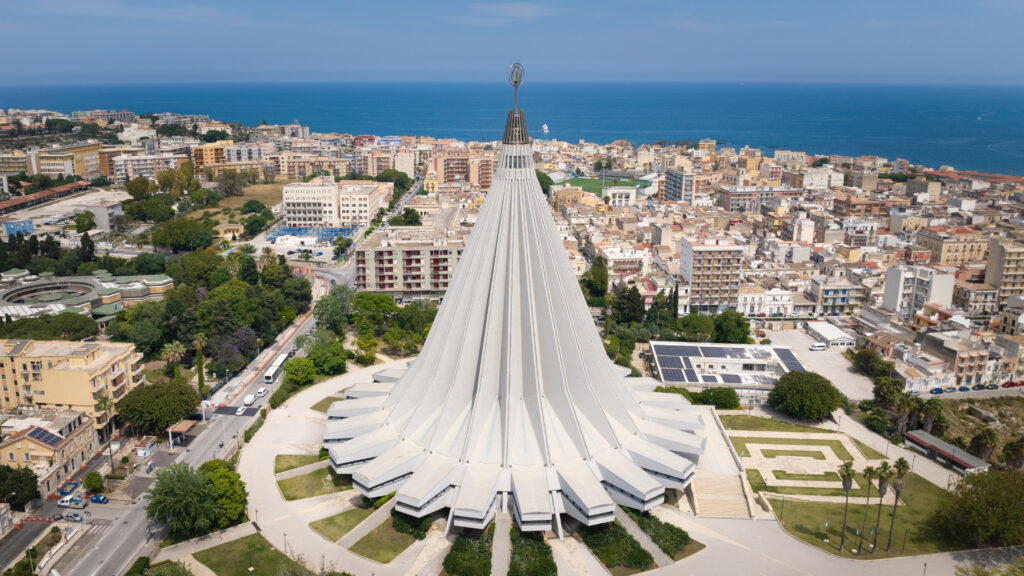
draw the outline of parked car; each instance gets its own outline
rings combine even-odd
[[[240,416],[244,415],[246,411],[246,407],[244,406],[239,406],[236,410],[235,414],[237,415],[235,416]]]
[[[964,386],[960,386],[959,389],[960,392],[970,392],[971,390],[971,388],[965,385]]]
[[[991,384],[985,387],[988,390],[996,390],[1000,387],[999,386],[995,384]]]
[[[943,389],[941,388],[935,388],[930,390],[930,394],[934,394],[933,395],[937,394],[941,394],[943,393]]]
[[[809,350],[814,351],[823,351],[827,349],[827,347],[824,343],[818,342],[814,343],[813,343],[809,346]]]
[[[983,390],[987,387],[983,384],[977,384],[972,387],[973,390]]]
[[[1008,381],[1001,386],[1004,388],[1010,388],[1014,387],[1018,384],[1017,383],[1012,381]]]
[[[956,392],[956,387],[952,386],[951,386],[944,388],[944,392],[948,393],[952,393]]]
[[[910,392],[911,396],[920,396],[920,391],[916,390],[914,390]]]
[[[91,498],[92,503],[96,503],[105,504],[109,502],[109,498],[104,495],[100,494],[94,494]]]
[[[64,519],[73,522],[83,523],[83,518],[80,514],[75,512],[71,512],[64,515]]]

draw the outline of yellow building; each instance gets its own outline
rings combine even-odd
[[[215,142],[208,143],[192,147],[192,157],[196,174],[200,174],[204,166],[215,164],[221,164],[225,162],[225,148],[234,145],[233,141],[229,140],[223,140]]]
[[[917,245],[930,251],[932,255],[930,261],[932,265],[947,265],[958,266],[965,263],[983,261],[988,247],[980,232],[972,227],[962,226],[934,226],[923,228],[917,232],[916,239]]]
[[[66,171],[70,168],[74,174],[86,178],[98,178],[101,174],[99,153],[104,144],[97,142],[84,142],[66,145],[39,151],[33,174],[40,173],[55,176],[62,174],[66,176],[71,174]]]
[[[22,172],[26,172],[26,157],[24,153],[20,151],[6,152],[0,154],[0,176],[6,175],[10,176]]]
[[[592,206],[596,206],[601,203],[600,199],[595,194],[584,191],[581,187],[573,186],[564,186],[557,189],[552,188],[551,201],[555,205],[555,210],[560,212],[564,207],[573,207],[581,205]]]
[[[135,351],[134,343],[42,341],[17,339],[0,339],[0,386],[2,390],[0,408],[5,412],[21,407],[31,406],[41,409],[71,409],[83,411],[91,418],[97,431],[102,435],[108,420],[116,411],[105,412],[97,409],[97,404],[104,396],[116,401],[143,382],[143,356]]]
[[[44,411],[10,418],[0,425],[0,463],[15,468],[29,468],[38,475],[40,492],[45,496],[53,493],[70,479],[76,478],[88,461],[101,447],[90,417],[82,411],[66,410],[57,412]]]

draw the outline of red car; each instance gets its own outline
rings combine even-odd
[[[1018,381],[1008,381],[1001,386],[1004,388],[1010,388],[1014,387],[1021,386],[1024,382]]]

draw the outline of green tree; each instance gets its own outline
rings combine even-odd
[[[983,460],[988,460],[992,455],[998,443],[998,436],[992,428],[985,426],[974,435],[971,439],[969,447],[969,452]]]
[[[830,381],[817,373],[809,372],[788,372],[778,379],[768,398],[769,404],[775,409],[787,415],[804,420],[820,421],[827,417],[834,411],[840,407],[842,395]]]
[[[888,408],[893,408],[904,389],[903,384],[896,379],[886,376],[879,376],[874,379],[873,394],[874,402],[881,407]]]
[[[246,256],[242,259],[238,274],[238,278],[244,282],[254,286],[259,283],[259,272],[255,260],[251,257]]]
[[[79,249],[78,250],[79,256],[82,262],[92,262],[95,258],[95,245],[87,231],[81,234]]]
[[[83,483],[86,490],[92,493],[98,493],[103,491],[104,487],[104,483],[102,475],[96,471],[91,471],[85,475]]]
[[[553,183],[552,178],[547,174],[538,169],[535,169],[536,176],[539,184],[543,193],[547,196],[550,192],[550,189]]]
[[[116,405],[113,399],[108,395],[102,395],[97,401],[95,407],[98,412],[102,412],[107,420],[105,425],[107,441],[107,451],[110,459],[111,473],[115,470],[113,458],[111,442],[112,442],[114,409]]]
[[[200,466],[200,470],[205,473],[214,490],[218,512],[218,528],[225,528],[233,524],[243,517],[248,495],[245,484],[229,463],[223,460],[215,459],[206,462]]]
[[[841,552],[845,544],[846,531],[848,514],[849,494],[852,488],[852,483],[855,476],[855,471],[853,465],[853,460],[846,461],[839,467],[838,472],[842,482],[842,487],[845,493],[845,499],[843,523],[841,533],[841,540],[839,550]]]
[[[372,365],[376,360],[377,341],[370,335],[363,335],[357,341],[357,346],[362,353],[356,360],[359,364],[366,366]]]
[[[868,518],[872,485],[872,481],[876,478],[876,472],[875,468],[871,466],[867,466],[862,470],[862,475],[867,485],[865,511],[862,524],[860,531],[860,539],[856,553],[857,557],[861,554],[863,547],[863,542],[866,530],[866,523]]]
[[[156,185],[151,182],[146,178],[142,176],[139,176],[128,181],[125,185],[125,189],[135,201],[143,200],[149,197],[156,188]]]
[[[321,339],[317,339],[310,347],[308,351],[308,358],[314,363],[316,374],[329,375],[336,375],[345,373],[347,369],[346,362],[352,353],[345,350],[342,342],[336,338],[331,342],[326,342]]]
[[[205,377],[205,362],[204,351],[207,341],[207,337],[201,332],[195,334],[192,345],[195,351],[195,362],[197,377],[197,388],[200,395],[206,394]]]
[[[244,175],[234,170],[224,170],[218,182],[218,191],[221,195],[226,197],[235,196],[240,196],[244,193],[244,188],[247,183],[246,179]]]
[[[298,388],[307,386],[313,382],[316,372],[314,362],[308,358],[295,357],[285,362],[283,367],[285,371],[285,383]]]
[[[1016,471],[991,468],[985,471],[968,474],[959,480],[953,487],[950,495],[942,504],[933,521],[934,525],[948,537],[951,542],[959,546],[981,547],[986,546],[1017,546],[1024,543],[1024,474]]]
[[[924,404],[922,411],[923,422],[922,427],[925,432],[931,433],[936,419],[943,414],[943,409],[942,402],[936,398],[929,398]]]
[[[84,211],[76,215],[75,215],[73,219],[77,233],[84,233],[96,228],[95,215],[90,211]]]
[[[151,233],[151,240],[155,246],[169,248],[175,251],[192,250],[201,250],[212,245],[214,236],[214,231],[207,223],[191,218],[176,218],[161,223],[155,227]]]
[[[169,382],[139,386],[128,393],[116,404],[119,416],[141,433],[158,435],[163,434],[168,427],[193,413],[200,401],[200,396],[192,386],[178,382]]]
[[[399,309],[393,298],[385,294],[378,294],[366,292],[359,292],[353,299],[353,305],[357,314],[373,323],[375,327],[375,332],[380,333],[384,330],[388,321],[392,315],[396,313]]]
[[[165,467],[157,469],[155,484],[144,494],[147,500],[146,513],[150,520],[167,523],[172,535],[183,537],[193,537],[207,533],[217,526],[219,513],[217,502],[217,494],[206,473],[192,468],[187,463],[173,463]]]
[[[252,199],[246,201],[243,205],[240,210],[243,214],[253,213],[258,214],[263,212],[267,207],[267,206],[258,200]]]
[[[712,317],[695,312],[692,312],[680,319],[679,324],[684,340],[695,342],[701,342],[708,341],[715,332],[715,321]]]
[[[727,309],[714,317],[714,331],[712,341],[718,343],[735,343],[740,344],[750,342],[750,328],[748,320],[741,314],[731,309]]]
[[[882,507],[882,501],[887,493],[890,482],[895,475],[895,471],[887,461],[883,461],[876,470],[875,477],[878,483],[879,500],[877,505],[876,524],[873,533],[872,554],[875,554],[877,550],[877,543],[880,518]]]
[[[8,495],[2,499],[16,510],[24,510],[25,505],[39,496],[38,487],[39,480],[32,468],[15,468],[5,465],[0,465],[0,493]]]
[[[343,237],[337,237],[334,242],[334,259],[340,258],[346,253],[352,245],[352,239]]]
[[[613,318],[616,323],[623,324],[629,324],[633,322],[639,322],[643,320],[645,312],[644,300],[636,286],[628,288],[624,288],[620,286],[615,292],[612,304],[613,314]]]
[[[1012,469],[1020,469],[1024,464],[1024,437],[1019,437],[1015,440],[1011,441],[1004,445],[1002,453],[1005,459],[1006,466]]]
[[[604,257],[599,255],[594,258],[589,271],[589,292],[592,297],[602,297],[607,294],[608,286],[608,276],[607,263]]]
[[[893,486],[894,494],[894,502],[886,552],[890,552],[896,515],[898,504],[905,487],[905,481],[910,471],[910,464],[901,456],[896,462],[894,468]]]

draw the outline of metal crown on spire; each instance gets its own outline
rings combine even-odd
[[[509,82],[514,88],[514,109],[518,111],[518,89],[522,82],[524,74],[524,69],[520,62],[515,61],[510,68],[509,75]]]
[[[530,142],[526,126],[524,114],[518,107],[518,91],[524,76],[524,67],[516,60],[509,69],[509,83],[514,87],[514,108],[509,112],[504,135],[502,142],[505,144],[529,144]]]

